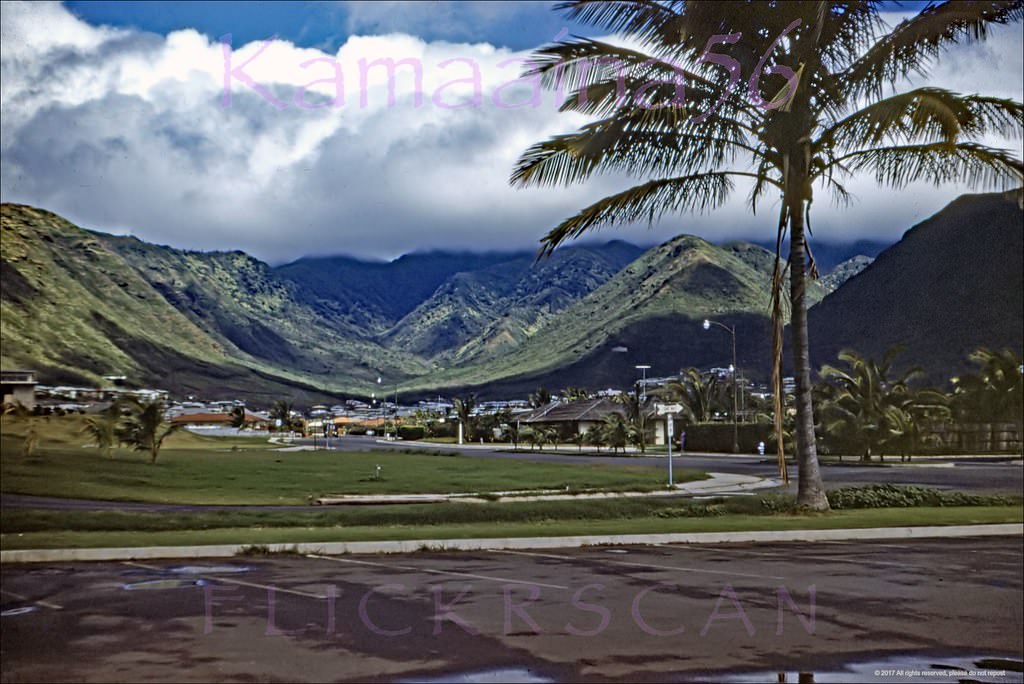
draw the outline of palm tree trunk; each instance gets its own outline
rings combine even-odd
[[[796,408],[795,441],[799,475],[797,503],[799,507],[817,511],[829,510],[829,506],[821,476],[817,455],[812,400],[812,379],[809,355],[806,295],[806,251],[805,240],[803,183],[792,183],[787,199],[791,229],[790,252],[791,337],[796,390],[795,402]]]

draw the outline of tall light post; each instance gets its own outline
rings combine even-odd
[[[738,370],[736,354],[736,343],[735,326],[728,326],[719,322],[706,319],[702,322],[704,330],[710,330],[711,325],[719,326],[729,332],[732,338],[732,364],[730,368],[732,376],[733,392],[733,453],[739,453],[738,434],[738,387],[737,378]]]
[[[637,365],[634,367],[642,372],[641,388],[642,386],[640,399],[641,403],[646,402],[646,371],[652,367],[649,365]]]
[[[385,402],[386,404],[386,391],[382,391],[381,405],[382,430],[383,428],[385,440],[387,436],[387,420]],[[382,377],[378,376],[376,381],[379,387],[382,382]]]

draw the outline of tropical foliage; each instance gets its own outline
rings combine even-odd
[[[98,415],[88,418],[83,429],[93,443],[101,452],[105,456],[109,456],[112,450],[120,441],[120,429],[121,411],[120,404],[115,401],[109,408]]]
[[[775,414],[780,439],[782,416],[781,351],[785,301],[782,284],[788,267],[796,394],[796,441],[799,470],[798,504],[808,509],[829,509],[817,461],[806,315],[807,275],[816,271],[806,240],[815,187],[826,188],[840,204],[851,200],[843,181],[854,173],[868,173],[881,185],[898,189],[915,182],[1019,185],[1023,166],[1010,152],[983,145],[984,135],[1019,136],[1024,106],[1014,101],[927,87],[898,92],[909,77],[926,73],[947,46],[984,39],[992,25],[1019,21],[1024,14],[1021,2],[934,2],[892,28],[882,21],[878,2],[844,2],[724,3],[576,0],[559,5],[571,19],[625,36],[627,45],[576,37],[536,51],[529,74],[567,94],[562,109],[598,118],[575,132],[533,145],[521,156],[511,180],[519,186],[567,185],[609,172],[642,179],[639,185],[601,199],[555,227],[543,238],[544,252],[600,226],[652,223],[668,213],[711,210],[722,205],[739,180],[751,184],[748,200],[752,212],[765,200],[780,199],[772,302]],[[788,233],[790,257],[786,268],[778,255]]]
[[[181,424],[171,424],[165,420],[165,406],[161,400],[148,401],[130,401],[126,403],[127,414],[124,418],[120,430],[119,439],[137,451],[145,451],[149,453],[151,464],[156,462],[163,443],[167,437],[181,428]]]

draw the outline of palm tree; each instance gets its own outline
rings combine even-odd
[[[710,422],[716,409],[721,405],[722,400],[718,376],[711,374],[703,374],[695,368],[691,367],[682,371],[679,382],[668,382],[664,387],[652,392],[661,396],[670,401],[679,401],[683,407],[686,418],[693,422]]]
[[[162,401],[156,400],[148,402],[132,401],[127,404],[129,412],[121,431],[120,439],[137,451],[149,451],[151,458],[150,463],[155,463],[165,439],[182,427],[181,424],[170,424],[165,421],[165,409]]]
[[[596,202],[555,227],[542,240],[545,255],[565,241],[606,225],[653,223],[667,213],[710,210],[722,205],[739,179],[752,184],[748,205],[755,212],[761,199],[779,199],[772,300],[775,421],[781,423],[781,359],[784,298],[782,284],[788,267],[793,364],[796,381],[796,439],[799,476],[798,505],[815,510],[829,509],[817,461],[806,311],[806,277],[817,273],[805,241],[815,186],[828,188],[840,204],[851,199],[841,180],[856,172],[872,173],[878,183],[896,190],[916,181],[1016,186],[1024,176],[1021,161],[1008,152],[978,143],[984,134],[1017,135],[1024,108],[1019,102],[926,87],[896,93],[908,76],[925,74],[943,50],[955,43],[983,39],[992,25],[1019,21],[1024,14],[1021,0],[977,3],[937,2],[891,28],[881,20],[879,4],[868,0],[710,3],[636,0],[575,0],[558,5],[571,19],[626,36],[634,48],[578,37],[537,50],[528,73],[552,88],[569,91],[562,109],[600,118],[576,132],[533,145],[522,155],[510,180],[518,186],[567,185],[610,172],[643,178],[643,183]],[[778,254],[788,232],[790,264],[784,268]],[[734,87],[743,75],[746,87]]]
[[[82,431],[88,435],[104,456],[109,456],[113,447],[119,443],[120,421],[121,413],[119,404],[115,403],[101,414],[88,418]]]
[[[512,443],[514,452],[518,450],[518,445],[521,439],[521,435],[522,433],[518,421],[513,421],[509,420],[502,425],[501,438],[502,441]]]
[[[291,431],[294,425],[293,408],[293,402],[289,400],[281,399],[276,401],[269,414],[271,419],[277,423],[282,431]]]
[[[617,396],[616,400],[625,407],[625,420],[627,431],[627,440],[638,448],[643,455],[646,451],[648,424],[648,417],[647,408],[641,400],[639,393],[639,386],[634,393],[624,393]]]
[[[454,399],[454,408],[459,420],[463,426],[465,441],[472,441],[474,438],[476,421],[473,412],[476,407],[476,395],[472,394]]]
[[[241,406],[236,406],[230,413],[230,423],[231,427],[238,429],[244,428],[246,421],[246,412],[245,408]]]
[[[598,453],[600,453],[600,449],[607,443],[603,424],[595,424],[584,433],[585,440],[587,444],[595,447]]]
[[[529,396],[529,403],[532,408],[540,408],[546,406],[552,402],[552,396],[549,390],[543,387],[541,387]]]
[[[603,435],[608,446],[613,449],[613,453],[617,453],[618,449],[625,449],[629,436],[629,425],[625,417],[618,413],[612,413],[604,418]]]
[[[583,388],[579,387],[566,387],[561,392],[561,397],[567,402],[586,400],[591,397],[590,392]]]
[[[1024,413],[1024,379],[1021,372],[1021,359],[1011,350],[994,351],[986,348],[981,348],[972,353],[969,358],[978,367],[978,371],[953,378],[955,404],[961,418],[978,422],[1020,422]]]

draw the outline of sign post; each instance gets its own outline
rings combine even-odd
[[[673,477],[673,465],[672,440],[674,433],[674,425],[673,420],[674,416],[670,413],[667,418],[668,436],[667,442],[668,446],[668,483],[670,488],[674,486]]]

